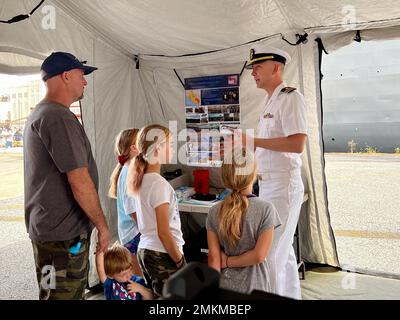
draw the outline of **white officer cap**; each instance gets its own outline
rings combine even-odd
[[[246,69],[252,69],[252,65],[258,63],[270,60],[276,61],[280,62],[284,64],[288,64],[291,60],[290,55],[286,52],[282,50],[272,47],[259,44],[255,44],[250,50],[250,56],[249,61],[246,66]]]

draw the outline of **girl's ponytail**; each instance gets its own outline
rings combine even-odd
[[[113,171],[110,177],[110,185],[108,193],[108,197],[116,199],[117,197],[117,189],[118,179],[121,172],[123,166],[125,162],[129,160],[130,150],[131,150],[131,146],[135,144],[137,136],[139,129],[127,129],[121,131],[117,136],[115,142],[115,153],[117,157],[118,162]]]
[[[247,197],[235,189],[231,194],[225,198],[221,206],[219,214],[219,229],[221,233],[222,238],[226,239],[231,246],[235,246],[241,237],[242,227],[242,221],[246,211],[248,207],[248,201]]]
[[[220,208],[219,215],[219,228],[222,238],[226,240],[231,246],[236,246],[241,237],[242,231],[242,223],[248,207],[249,203],[247,196],[241,192],[253,185],[256,176],[256,172],[254,160],[254,155],[251,151],[244,149],[236,150],[235,155],[230,163],[223,162],[221,173],[224,186],[232,190],[231,194],[225,198]],[[236,162],[238,154],[241,158],[243,160],[240,165]]]
[[[148,169],[149,161],[157,146],[163,142],[170,137],[171,133],[168,128],[157,124],[153,124],[145,127],[141,129],[137,136],[136,143],[136,147],[139,152],[139,154],[130,162],[128,171],[127,180],[127,188],[128,194],[133,195],[131,196],[138,194],[143,181],[144,175]]]
[[[127,188],[128,194],[133,195],[134,195],[138,193],[142,184],[143,178],[148,166],[148,162],[144,159],[143,153],[139,153],[132,161],[129,166],[127,178]]]

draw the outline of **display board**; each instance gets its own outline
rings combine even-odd
[[[208,166],[213,167],[220,166],[222,162],[221,153],[223,151],[224,131],[230,132],[240,127],[240,105],[239,92],[240,78],[239,74],[228,74],[226,75],[220,75],[190,78],[185,78],[185,106],[187,137],[187,164],[193,166]]]

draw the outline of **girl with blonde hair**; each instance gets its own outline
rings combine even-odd
[[[172,135],[168,128],[155,124],[141,129],[138,134],[137,143],[138,154],[130,164],[128,174],[128,192],[134,196],[138,204],[137,209],[138,225],[141,236],[138,253],[139,263],[147,282],[152,288],[156,297],[161,296],[164,283],[175,272],[185,265],[183,250],[184,243],[177,200],[174,189],[160,174],[161,164],[170,163],[173,155]]]
[[[234,151],[235,157],[230,163],[224,162],[222,166],[222,179],[225,187],[231,190],[231,194],[221,202],[212,207],[208,215],[206,225],[209,251],[208,256],[208,265],[221,273],[220,284],[221,288],[248,294],[255,290],[270,292],[270,286],[266,259],[272,243],[273,235],[273,230],[281,224],[275,208],[271,203],[262,200],[252,194],[252,188],[256,178],[256,171],[253,152],[244,149]],[[240,153],[242,162],[237,161]]]
[[[135,199],[127,194],[127,189],[126,182],[129,163],[138,153],[135,145],[137,136],[139,129],[132,128],[123,130],[117,135],[115,143],[115,154],[116,152],[118,162],[110,178],[110,186],[108,194],[111,198],[117,199],[118,227],[118,232],[120,243],[126,247],[130,251],[133,256],[132,262],[134,274],[143,276],[136,256],[137,252],[138,244],[140,240],[140,234],[137,226],[136,215],[136,207],[137,207]]]

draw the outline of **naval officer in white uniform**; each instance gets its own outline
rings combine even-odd
[[[267,259],[271,279],[272,292],[281,295],[301,300],[300,284],[295,253],[292,245],[304,194],[304,188],[301,176],[301,154],[304,149],[307,137],[307,130],[306,107],[302,94],[294,88],[286,87],[283,83],[283,76],[285,65],[289,63],[291,59],[288,53],[279,49],[256,45],[250,50],[250,58],[247,68],[252,70],[252,74],[258,88],[263,89],[267,92],[268,99],[260,118],[254,144],[258,170],[259,198],[274,203],[283,225],[275,230],[272,247]],[[243,141],[250,138],[243,134],[242,137]]]

